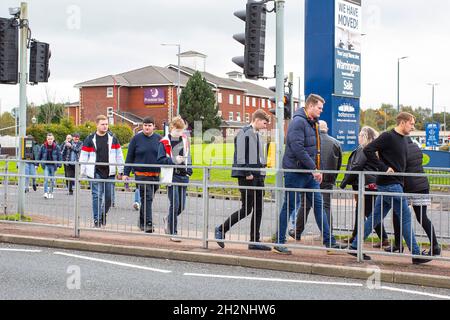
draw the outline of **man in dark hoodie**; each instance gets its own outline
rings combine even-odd
[[[323,98],[312,93],[306,100],[305,107],[297,110],[288,129],[285,154],[283,158],[283,169],[296,170],[320,170],[320,141],[318,119],[323,110],[323,106],[325,102]],[[320,192],[313,191],[306,194],[312,204],[313,202],[315,218],[317,225],[323,236],[323,244],[329,248],[340,248],[335,239],[331,234],[327,218],[322,205],[322,196]],[[323,178],[322,173],[317,172],[307,173],[285,172],[285,188],[301,188],[315,190],[319,190]],[[286,192],[285,199],[279,217],[279,222],[276,237],[276,243],[283,244],[286,242],[286,232],[289,213],[301,199],[301,192]],[[280,245],[273,248],[273,251],[280,254],[292,254],[285,246]]]

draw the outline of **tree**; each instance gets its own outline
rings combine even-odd
[[[43,123],[47,124],[54,123],[59,123],[60,121],[64,116],[64,114],[65,108],[63,104],[58,104],[50,102],[47,103],[38,107],[39,108],[38,115],[38,119],[39,123]]]
[[[15,136],[16,132],[15,127],[14,129],[15,124],[16,126],[15,119],[11,114],[10,112],[4,112],[0,117],[0,130],[0,135],[6,135]],[[8,127],[13,127],[5,130],[1,130],[1,129],[10,128]]]
[[[196,72],[187,83],[186,87],[182,92],[180,99],[180,115],[191,125],[193,125],[195,121],[202,121],[202,133],[209,129],[218,129],[221,123],[221,119],[218,115],[218,106],[215,99],[215,96],[211,88],[199,72]]]

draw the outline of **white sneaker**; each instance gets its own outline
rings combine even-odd
[[[44,197],[45,199],[49,199],[49,194],[48,193],[44,193]]]
[[[181,239],[173,237],[172,238],[171,236],[170,241],[178,243],[181,242]]]
[[[133,208],[137,211],[141,210],[140,209],[140,204],[138,202],[134,202],[133,204]]]
[[[49,193],[48,196],[49,199],[53,199],[54,198],[53,193]]]

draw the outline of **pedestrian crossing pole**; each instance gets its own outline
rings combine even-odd
[[[18,160],[22,159],[22,150],[24,150],[24,139],[26,135],[27,118],[26,115],[27,93],[27,75],[28,45],[28,33],[29,29],[28,20],[28,8],[27,3],[23,2],[21,4],[20,19],[20,90],[19,113],[19,151],[16,156]],[[25,164],[21,161],[19,165],[18,204],[18,212],[22,218],[24,215],[25,189]]]
[[[276,188],[283,188],[282,160],[283,156],[283,148],[285,136],[284,131],[284,104],[283,100],[284,96],[284,14],[285,0],[276,0],[276,120],[277,118],[276,127]],[[281,210],[283,200],[283,192],[279,189],[277,189],[275,199],[278,214]]]

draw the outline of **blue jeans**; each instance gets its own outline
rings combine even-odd
[[[186,193],[187,187],[183,186],[168,186],[168,195],[170,204],[169,206],[168,223],[169,233],[173,235],[177,235],[177,224],[178,216],[184,211],[186,202]]]
[[[55,165],[47,164],[46,166],[45,164],[44,173],[45,178],[44,181],[44,193],[53,193],[54,185],[55,181],[53,177],[55,176],[56,168],[56,166]],[[50,187],[49,184],[49,179],[50,181]]]
[[[35,179],[36,172],[36,168],[34,163],[26,163],[25,166],[25,176],[26,174],[25,183],[25,189],[28,190],[29,188],[29,181],[31,177],[32,181],[33,185],[37,184],[36,183],[36,177]]]
[[[287,192],[285,194],[285,199],[279,217],[279,229],[276,237],[277,243],[282,244],[286,242],[286,233],[288,221],[288,208],[289,210],[289,216],[301,206],[301,192]],[[306,195],[310,203],[313,203],[315,217],[317,225],[323,236],[323,244],[326,246],[334,245],[336,242],[335,238],[330,234],[330,229],[326,215],[322,208],[322,196],[320,192],[315,191],[314,193],[308,192]],[[285,188],[320,189],[320,185],[311,174],[297,173],[292,173],[288,172],[284,174],[285,180]]]
[[[398,216],[402,226],[402,233],[408,247],[413,255],[420,255],[420,250],[413,232],[412,233],[411,215],[406,197],[396,196],[377,196],[373,213],[368,217],[364,225],[364,241],[372,232],[372,226],[378,226],[393,206],[393,213]],[[382,192],[403,193],[403,187],[399,184],[391,184],[393,185],[378,186],[378,191]],[[351,246],[353,248],[357,248],[357,234]]]
[[[93,207],[93,217],[94,223],[106,222],[106,215],[111,207],[112,201],[112,192],[114,185],[114,183],[106,181],[110,180],[114,180],[114,177],[108,177],[108,179],[103,179],[105,182],[90,182],[92,195]],[[101,179],[99,174],[95,173],[95,179]],[[101,216],[98,215],[101,213]]]
[[[134,194],[134,202],[141,204],[140,195],[139,187],[137,187]]]

